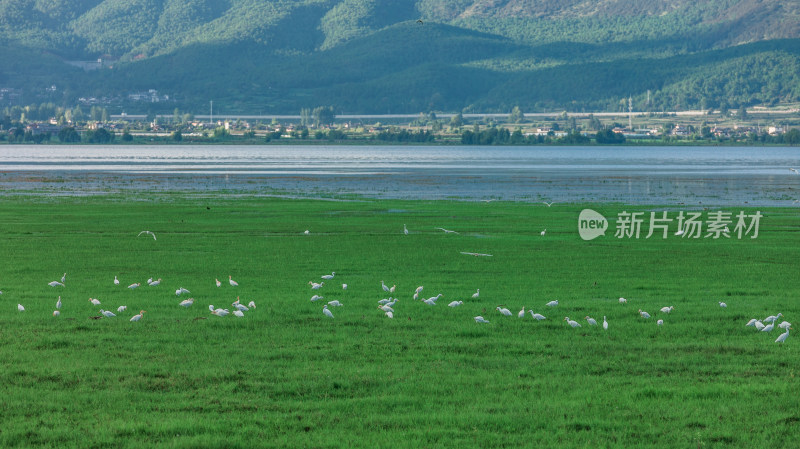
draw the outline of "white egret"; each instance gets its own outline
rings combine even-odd
[[[603,325],[602,325],[604,330],[607,330],[608,328],[608,324],[606,320],[606,316],[604,316],[603,319]]]
[[[208,307],[211,312],[212,312],[212,314],[215,309],[214,305],[209,305],[209,307]]]
[[[181,287],[175,291],[176,296],[178,296],[184,293],[191,293],[190,291],[182,287]]]
[[[195,298],[189,298],[180,302],[179,305],[183,307],[187,308],[193,305],[194,299]]]
[[[404,234],[407,235],[409,234],[409,232],[406,226],[406,224],[402,225],[404,226]]]
[[[145,312],[144,310],[140,310],[139,314],[133,316],[129,321],[133,322],[137,322],[141,320]]]
[[[419,298],[419,294],[418,293],[414,293],[413,298],[415,300],[417,300]]]
[[[386,292],[390,292],[390,287],[389,287],[385,284],[383,280],[381,282],[382,289]]]
[[[61,297],[59,296],[56,304],[56,308],[59,309],[63,306],[62,305]]]
[[[327,280],[333,279],[335,275],[335,272],[333,272],[329,275],[325,275],[321,276],[322,279]]]
[[[380,309],[385,312],[392,312],[394,311],[391,307],[383,305],[380,305],[376,307],[379,309]]]
[[[480,289],[476,289],[476,292],[472,294],[471,298],[472,297],[474,299],[478,299],[480,295]]]
[[[243,317],[244,315],[243,311],[239,309],[235,310],[234,310],[233,314],[238,317]]]
[[[342,289],[345,290],[348,288],[348,284],[344,283],[342,285]]]
[[[548,230],[545,229],[540,232],[540,236],[544,236],[546,235],[546,231]]]
[[[509,309],[500,307],[499,306],[495,309],[505,316],[511,316],[512,314]]]
[[[597,324],[596,320],[588,316],[585,317],[585,318],[588,324],[592,326],[596,326]]]
[[[726,308],[727,306],[728,305],[724,302],[719,302],[719,306],[723,308]]]
[[[658,326],[662,326],[664,323],[663,319],[658,319],[656,323]]]
[[[254,301],[250,301],[248,304],[248,307],[255,310],[256,306]]]
[[[791,327],[787,327],[785,332],[778,336],[778,337],[775,341],[776,343],[780,343],[784,342],[789,335],[789,330],[790,332]]]
[[[232,286],[237,286],[239,285],[236,281],[232,280],[232,276],[229,276],[229,284]]]
[[[747,322],[746,326],[755,326],[756,321],[758,321],[758,320],[754,318]]]
[[[550,207],[556,202],[549,202],[551,203],[546,202],[542,202],[542,204],[544,204],[548,206],[549,207]]]
[[[621,304],[625,304],[627,303],[627,299],[622,297],[619,298],[619,303]]]
[[[130,285],[126,288],[133,289],[138,288],[140,285],[140,283],[135,283]]]
[[[56,317],[60,316],[60,311],[58,310],[54,310],[53,312],[53,316]]]
[[[246,312],[249,311],[249,308],[244,305],[237,302],[233,304],[232,304],[235,309],[242,312]]]
[[[61,278],[61,283],[63,284],[65,283],[66,273],[64,273]]]
[[[538,313],[535,313],[531,310],[529,310],[529,312],[533,318],[540,321],[541,320],[545,320],[546,318],[546,317]]]
[[[556,300],[554,300],[547,303],[546,302],[546,306],[553,307],[558,306],[559,302]]]
[[[378,304],[383,305],[385,305],[393,301],[391,297],[388,298],[382,299],[378,301]]]
[[[777,315],[770,316],[761,321],[765,322],[773,322],[783,316],[782,313],[778,313]]]
[[[60,286],[64,287],[65,286],[63,283],[56,281],[53,281],[48,283],[48,285],[52,287]]]
[[[525,310],[524,305],[521,310],[518,313],[518,318],[524,318],[525,314]]]
[[[313,290],[317,290],[321,288],[324,284],[324,281],[319,283],[316,283],[312,281],[309,281],[309,285],[311,285],[311,289]]]
[[[429,298],[423,301],[426,304],[431,306],[435,306],[436,304],[436,297],[431,297],[433,298]]]
[[[146,282],[147,284],[151,284],[149,283],[153,282],[153,278],[148,278]]]
[[[120,282],[115,274],[114,281],[114,285],[119,285],[120,283]]]
[[[316,295],[316,294],[312,296],[310,300],[312,302],[314,302],[318,300],[324,299],[324,297],[319,295]]]
[[[106,317],[110,318],[116,316],[113,312],[100,309],[99,313]]]
[[[424,287],[422,286],[420,286],[416,288],[415,293],[418,294],[422,292],[420,291],[422,291]]]
[[[651,317],[649,313],[646,312],[639,309],[639,313],[641,316],[642,317],[648,319]]]
[[[489,321],[485,319],[481,316],[475,316],[474,319],[476,323],[489,323]]]
[[[89,302],[96,306],[96,305],[100,305],[102,303],[97,299],[93,298],[89,298]]]
[[[149,231],[141,231],[137,236],[137,237],[143,235],[141,234],[151,235],[156,241],[156,236],[153,232]]]
[[[329,301],[327,304],[332,307],[336,307],[343,306],[343,305],[340,301],[336,300],[332,300],[334,301]]]
[[[760,321],[756,321],[755,324],[754,324],[757,330],[760,331],[765,328],[765,325]]]
[[[24,305],[23,307],[21,304],[18,304],[18,311],[21,312],[25,311]]]
[[[392,285],[394,286],[390,287],[389,292],[390,293],[394,293],[396,289],[396,285]]]
[[[214,309],[211,313],[221,317],[223,317],[229,314],[229,311],[226,309]]]
[[[448,307],[457,307],[461,305],[463,305],[463,301],[453,301],[448,304]]]
[[[147,284],[150,286],[156,286],[160,285],[161,281],[161,278],[158,279],[153,281],[152,281]]]
[[[791,323],[787,322],[788,321],[783,321],[777,326],[782,329],[787,329],[791,327]]]
[[[221,287],[221,282],[217,279],[219,278],[215,278],[215,283],[217,287]]]
[[[446,229],[439,227],[438,227],[434,229],[436,229],[441,230],[446,233],[450,233],[459,234],[458,232],[451,230]]]
[[[385,314],[388,318],[392,319],[393,317],[393,311],[386,311]]]
[[[309,230],[305,230],[304,233],[305,235],[309,235],[310,233],[310,231]]]
[[[123,305],[121,306],[119,306],[117,310],[117,313],[121,313],[125,311],[127,308],[127,306]]]
[[[774,320],[773,322],[768,325],[766,325],[762,330],[761,328],[761,332],[770,332],[774,329],[775,325],[775,324]]]
[[[569,317],[565,317],[564,321],[565,320],[572,328],[582,327],[579,323],[573,320],[570,320]]]
[[[662,307],[660,310],[660,312],[669,314],[674,308],[674,306],[670,306],[668,307]]]
[[[332,313],[328,308],[328,306],[327,304],[323,306],[323,313],[327,316],[331,318],[335,318],[334,317]]]

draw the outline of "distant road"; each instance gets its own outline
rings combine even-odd
[[[403,119],[412,120],[420,117],[420,113],[415,114],[340,114],[335,116],[338,121],[357,120],[373,120],[378,122],[382,121]],[[213,118],[219,120],[285,120],[300,121],[301,115],[253,115],[231,114],[214,114]],[[627,117],[629,112],[566,112],[568,117],[584,118],[592,115],[596,117]],[[692,116],[700,116],[707,115],[709,111],[701,110],[655,112],[659,115]],[[510,113],[470,113],[461,115],[466,119],[485,118],[507,118]],[[786,110],[771,110],[753,109],[747,110],[748,114],[787,113],[797,113],[798,109]],[[554,111],[541,113],[524,113],[524,117],[560,117],[564,111]],[[144,120],[146,115],[121,114],[110,116],[114,120],[124,119],[131,120]],[[435,113],[438,118],[451,118],[456,113]],[[635,111],[630,114],[635,117],[649,115],[651,112]],[[212,116],[206,115],[193,115],[198,120],[209,120]],[[173,114],[160,114],[158,118],[171,119]]]

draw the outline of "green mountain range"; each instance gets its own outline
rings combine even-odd
[[[299,114],[299,109],[332,104],[339,113],[415,113],[425,111],[506,112],[516,105],[529,112],[548,110],[590,111],[627,109],[629,96],[635,109],[653,111],[767,105],[800,101],[800,1],[789,0],[261,0],[0,0],[0,105],[52,102],[58,105],[95,104],[130,112],[205,111],[210,100],[224,113]]]

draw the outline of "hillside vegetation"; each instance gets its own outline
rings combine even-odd
[[[798,58],[800,27],[798,2],[740,0],[615,1],[429,0],[225,0],[0,0],[0,52],[14,63],[0,66],[0,87],[22,90],[22,101],[73,104],[81,97],[94,97],[107,106],[137,110],[197,109],[213,99],[227,112],[298,113],[300,108],[330,103],[340,112],[356,113],[417,112],[430,110],[503,112],[516,105],[531,111],[546,109],[586,110],[615,109],[630,95],[639,107],[654,110],[724,107],[799,101]],[[127,94],[153,88],[171,98],[159,104],[130,103]],[[104,69],[85,72],[67,65],[65,60],[106,60]]]

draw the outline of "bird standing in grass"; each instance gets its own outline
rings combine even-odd
[[[621,304],[625,304],[627,303],[627,299],[622,297],[619,298],[619,303]]]
[[[328,308],[328,306],[326,303],[323,307],[323,313],[327,316],[331,318],[335,318],[334,317],[332,313]]]
[[[135,283],[130,285],[126,288],[133,289],[138,288],[140,285],[140,283]]]
[[[239,285],[236,281],[232,280],[232,276],[229,276],[229,282],[231,286],[237,286]]]
[[[117,277],[116,275],[114,278],[114,285],[119,285],[120,283],[120,282]]]
[[[474,299],[478,299],[480,295],[480,289],[477,289],[475,293],[470,296]]]
[[[56,304],[56,308],[59,309],[63,306],[62,305],[61,297],[59,296]]]
[[[565,319],[564,319],[570,326],[574,328],[581,327],[581,325],[577,322],[573,320],[570,320],[569,317],[565,317]]]
[[[99,313],[108,318],[114,317],[116,316],[113,312],[100,309]]]
[[[25,311],[24,305],[23,307],[21,304],[18,304],[18,311],[21,312]]]
[[[101,303],[98,299],[94,298],[89,298],[89,302],[96,306],[96,305],[100,305]]]
[[[791,327],[787,327],[785,332],[780,335],[779,336],[775,341],[777,343],[781,343],[785,341],[788,338]]]
[[[489,321],[484,319],[482,316],[475,316],[474,319],[476,323],[489,323]]]
[[[525,314],[525,310],[524,305],[521,310],[518,313],[518,318],[524,318]]]
[[[53,281],[48,283],[48,285],[52,287],[60,286],[62,287],[66,286],[62,283],[57,281]]]
[[[728,305],[724,302],[719,302],[719,306],[723,308],[726,308],[727,306]]]
[[[767,325],[762,329],[761,328],[761,332],[770,332],[774,329],[775,325],[775,323],[774,321]]]
[[[500,307],[499,306],[495,309],[505,316],[511,316],[512,314],[509,309]]]
[[[602,325],[604,330],[607,330],[608,328],[608,324],[606,320],[606,316],[604,316],[603,319],[603,325]]]
[[[129,321],[134,322],[140,321],[142,317],[145,312],[144,310],[140,310],[139,314],[133,316]]]
[[[546,302],[546,306],[553,307],[558,306],[558,304],[559,304],[557,300],[554,300],[547,303]]]
[[[324,275],[320,277],[325,280],[330,280],[334,278],[335,274],[335,272],[333,272],[329,275]]]
[[[660,312],[669,314],[674,308],[674,306],[670,306],[668,307],[664,307],[660,309]]]
[[[195,298],[189,298],[185,300],[184,300],[179,303],[180,306],[187,308],[193,305],[194,299]]]
[[[546,317],[538,313],[535,313],[531,310],[529,310],[529,312],[533,318],[537,320],[538,321],[545,320],[546,318]]]
[[[409,234],[409,232],[405,224],[404,225],[404,234],[407,235]]]
[[[123,305],[121,306],[119,306],[117,310],[117,313],[121,313],[125,311],[127,308],[127,306]]]
[[[217,287],[221,287],[221,282],[217,279],[215,277],[215,283]]]
[[[447,305],[449,306],[447,307],[457,307],[461,305],[463,305],[463,301],[453,301]]]
[[[596,320],[588,316],[585,317],[585,318],[589,325],[594,326],[598,325],[597,324]]]
[[[651,317],[649,313],[641,310],[642,309],[639,309],[639,313],[641,316],[642,317],[648,319]]]

